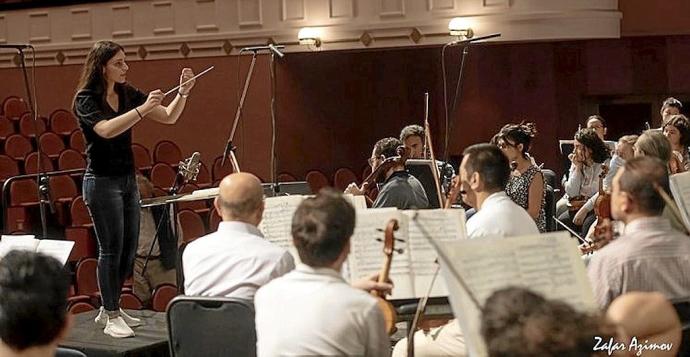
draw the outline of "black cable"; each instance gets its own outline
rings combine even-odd
[[[443,157],[446,164],[449,160],[449,138],[453,128],[453,126],[448,117],[455,113],[457,106],[457,100],[462,87],[462,81],[466,59],[469,49],[469,43],[464,46],[461,59],[461,63],[456,84],[456,88],[453,99],[453,105],[450,113],[448,112],[447,91],[447,82],[445,64],[445,49],[454,43],[450,43],[443,46],[442,53],[442,67],[443,75],[444,97],[445,121],[445,126],[446,130],[445,132],[444,153]]]

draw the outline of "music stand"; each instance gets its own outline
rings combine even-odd
[[[313,193],[307,181],[296,181],[294,182],[268,183],[263,183],[262,186],[265,197],[284,196],[293,195],[312,195]]]
[[[433,209],[436,208],[441,208],[441,203],[439,201],[433,174],[432,170],[438,170],[437,166],[430,160],[422,159],[408,159],[405,164],[405,168],[409,173],[420,181],[426,193],[429,203],[429,208]]]

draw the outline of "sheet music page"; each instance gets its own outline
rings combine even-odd
[[[575,308],[584,311],[597,309],[591,286],[586,274],[585,267],[575,241],[570,239],[567,232],[557,232],[530,236],[502,238],[488,238],[439,242],[448,259],[442,262],[443,274],[449,289],[452,308],[459,321],[466,338],[468,348],[471,356],[487,356],[486,347],[480,333],[480,312],[472,302],[468,294],[456,280],[447,264],[452,264],[457,270],[481,305],[496,290],[510,286],[521,286],[526,287],[550,299],[558,299],[566,302]]]
[[[296,263],[300,260],[292,242],[291,229],[291,224],[293,215],[300,203],[304,200],[305,196],[295,195],[290,196],[284,196],[270,197],[265,199],[265,207],[262,218],[258,228],[262,232],[266,239],[288,250],[293,255]]]
[[[443,241],[466,239],[465,218],[465,213],[463,209],[435,209],[433,210],[407,210],[402,212],[407,218],[409,247],[414,288],[416,297],[423,297],[426,293],[432,280],[436,265],[437,253],[427,238]],[[448,291],[444,280],[439,278],[434,283],[430,296],[448,296]],[[423,232],[427,233],[430,237],[426,237]]]
[[[63,265],[66,264],[75,242],[67,240],[54,240],[44,239],[39,241],[38,246],[36,252],[42,253],[53,257],[60,261]]]
[[[361,195],[344,194],[343,197],[349,201],[353,206],[356,209],[354,210],[367,209],[366,199],[365,196]]]
[[[3,257],[12,250],[19,249],[21,250],[36,251],[36,248],[40,241],[36,239],[34,235],[2,235],[0,239],[0,258]]]
[[[669,179],[671,192],[674,200],[680,211],[686,227],[690,226],[690,171],[682,173],[671,175]]]
[[[398,219],[399,227],[395,234],[395,238],[407,241],[407,226],[398,210],[394,208],[382,208],[378,209],[357,210],[355,231],[351,239],[351,250],[348,259],[348,264],[351,277],[350,281],[369,276],[380,271],[384,262],[383,241],[387,224],[392,219]],[[395,249],[404,249],[402,254],[394,252],[389,275],[395,286],[389,299],[401,299],[414,297],[413,280],[411,274],[408,244],[395,241]],[[375,239],[381,239],[380,243]]]

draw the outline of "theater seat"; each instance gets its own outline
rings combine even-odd
[[[157,287],[154,290],[152,298],[152,310],[159,312],[165,312],[167,307],[169,303],[174,297],[178,295],[178,291],[177,287],[171,284],[162,284]]]
[[[173,142],[168,140],[164,140],[157,143],[154,149],[153,159],[155,163],[166,163],[172,166],[177,167],[180,161],[182,161],[182,156],[180,148]]]
[[[189,210],[182,210],[176,214],[177,216],[179,224],[182,229],[183,240],[188,242],[205,235],[206,231],[205,225],[201,216],[193,211]]]
[[[306,175],[306,179],[313,193],[318,193],[322,188],[331,186],[326,176],[321,172],[317,170],[311,170]]]
[[[347,168],[340,168],[335,171],[334,177],[333,184],[336,189],[340,191],[344,191],[350,183],[358,183],[357,177],[351,169]]]

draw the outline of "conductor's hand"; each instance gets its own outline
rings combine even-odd
[[[393,283],[389,280],[385,283],[378,283],[378,273],[374,274],[352,282],[351,286],[357,289],[363,290],[369,292],[373,290],[384,293],[386,295],[390,295],[393,287]]]
[[[365,189],[367,185],[366,181],[362,186],[361,190],[356,184],[357,183],[352,183],[348,185],[344,192],[346,194],[359,195],[363,195]]]
[[[194,85],[195,84],[195,80],[190,81],[190,82],[183,85],[183,83],[194,77],[194,74],[191,68],[183,68],[181,74],[180,79],[180,83],[181,87],[179,89],[179,93],[185,95],[189,94],[189,93]]]
[[[145,102],[141,107],[141,111],[144,115],[148,113],[156,107],[161,104],[164,97],[164,93],[159,89],[150,92]]]

